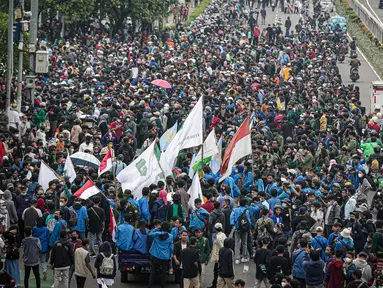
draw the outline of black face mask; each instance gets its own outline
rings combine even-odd
[[[59,221],[57,220],[59,220],[59,216],[54,216],[55,220]]]
[[[74,238],[72,235],[71,239],[74,243],[77,239],[76,235]]]

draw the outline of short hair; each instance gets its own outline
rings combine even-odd
[[[335,255],[338,259],[339,258],[343,257],[344,253],[343,249],[338,249],[335,251]]]
[[[67,231],[64,229],[60,231],[60,238],[66,238],[67,236]]]
[[[156,226],[161,224],[161,221],[158,219],[154,219],[153,222],[153,226]]]
[[[84,247],[89,244],[89,239],[86,238],[82,240],[82,246]]]
[[[194,201],[194,203],[195,205],[203,203],[202,202],[202,200],[198,198],[197,197]]]
[[[170,224],[168,222],[164,221],[161,223],[161,230],[164,231],[168,231],[170,227]]]
[[[383,228],[383,221],[381,220],[377,220],[375,224],[376,226],[376,228]]]
[[[310,257],[312,261],[318,261],[320,257],[319,252],[315,250],[310,252]]]
[[[357,279],[361,279],[362,277],[362,271],[359,269],[355,269],[357,270],[354,270],[353,274]]]
[[[95,196],[95,198],[94,196],[92,200],[94,204],[99,204],[101,202],[101,198],[99,196]]]
[[[240,206],[242,207],[246,206],[248,202],[247,199],[243,198],[241,198],[239,202]]]
[[[277,253],[280,254],[284,253],[285,251],[285,247],[282,245],[278,245],[276,248]]]
[[[189,245],[195,245],[197,241],[196,237],[190,237],[189,241]]]
[[[145,196],[149,195],[150,191],[150,190],[148,187],[144,187],[142,190],[142,195]]]
[[[30,226],[26,226],[24,229],[25,236],[28,237],[32,235],[32,228]]]
[[[188,231],[187,230],[183,230],[181,233],[181,234],[185,233],[188,234]]]
[[[221,206],[220,202],[216,201],[214,203],[214,209],[219,209]]]
[[[131,219],[131,215],[127,214],[125,214],[124,216],[124,220],[125,222],[129,222],[133,219]]]
[[[245,287],[246,284],[244,280],[240,279],[237,279],[234,284],[236,286],[240,286]]]

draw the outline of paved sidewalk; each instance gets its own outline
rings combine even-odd
[[[176,24],[174,21],[174,13],[172,12],[168,17],[165,17],[164,26],[168,26]],[[189,8],[191,7],[191,3],[188,3],[189,11],[188,17],[192,14],[195,8]],[[181,13],[179,12],[180,8],[179,8],[177,13]],[[173,9],[171,10],[173,11]]]

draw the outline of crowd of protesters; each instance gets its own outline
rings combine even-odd
[[[9,122],[0,135],[0,246],[5,262],[0,273],[0,284],[9,287],[20,285],[20,261],[24,266],[24,286],[28,287],[30,272],[34,272],[37,288],[41,285],[40,270],[44,281],[49,277],[48,268],[53,268],[54,287],[68,287],[74,274],[78,287],[84,287],[87,278],[95,278],[100,287],[112,286],[118,269],[115,251],[133,251],[153,257],[149,288],[157,284],[156,274],[164,275],[173,269],[180,287],[200,287],[211,281],[210,287],[245,287],[244,281],[236,278],[235,266],[254,261],[249,272],[255,275],[255,287],[338,287],[361,288],[382,287],[383,223],[381,188],[383,159],[381,130],[383,115],[379,106],[369,114],[361,104],[359,87],[344,87],[337,65],[338,43],[344,43],[346,35],[323,28],[327,20],[323,15],[310,19],[306,2],[299,3],[300,14],[298,23],[270,24],[263,29],[257,25],[259,13],[244,14],[244,2],[214,0],[200,17],[187,26],[161,35],[121,32],[114,38],[95,32],[61,41],[41,41],[50,56],[50,73],[36,78],[36,98],[30,107],[26,106],[18,113],[15,103],[8,112]],[[214,129],[218,139],[222,136],[223,152],[246,117],[251,119],[252,154],[236,165],[231,175],[221,183],[219,171],[214,174],[208,162],[199,172],[203,197],[194,201],[194,207],[189,207],[190,165],[195,149],[183,150],[178,156],[173,175],[142,189],[142,197],[136,200],[131,190],[123,191],[114,178],[145,149],[176,123],[181,124],[202,94],[204,98],[204,134]],[[89,153],[101,161],[110,149],[115,157],[112,170],[98,178],[97,167],[76,167],[77,176],[71,183],[64,170],[66,155],[79,151]],[[50,182],[46,191],[39,182],[39,168],[42,160],[61,178]],[[89,178],[103,193],[86,200],[73,196]],[[169,90],[151,85],[154,79],[164,79],[172,85]],[[204,279],[208,265],[213,267],[214,279]],[[118,224],[114,236],[108,228],[113,223],[112,216]],[[161,277],[159,283],[165,288],[165,277]],[[261,10],[270,4],[260,2]]]

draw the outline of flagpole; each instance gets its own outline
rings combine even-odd
[[[201,164],[202,170],[203,172],[204,160],[204,156],[203,158],[204,152],[204,121],[202,121],[202,139],[201,156]],[[201,96],[202,100],[201,98],[202,106],[202,116],[204,112],[204,98],[203,93]],[[198,171],[195,172],[198,173]]]

